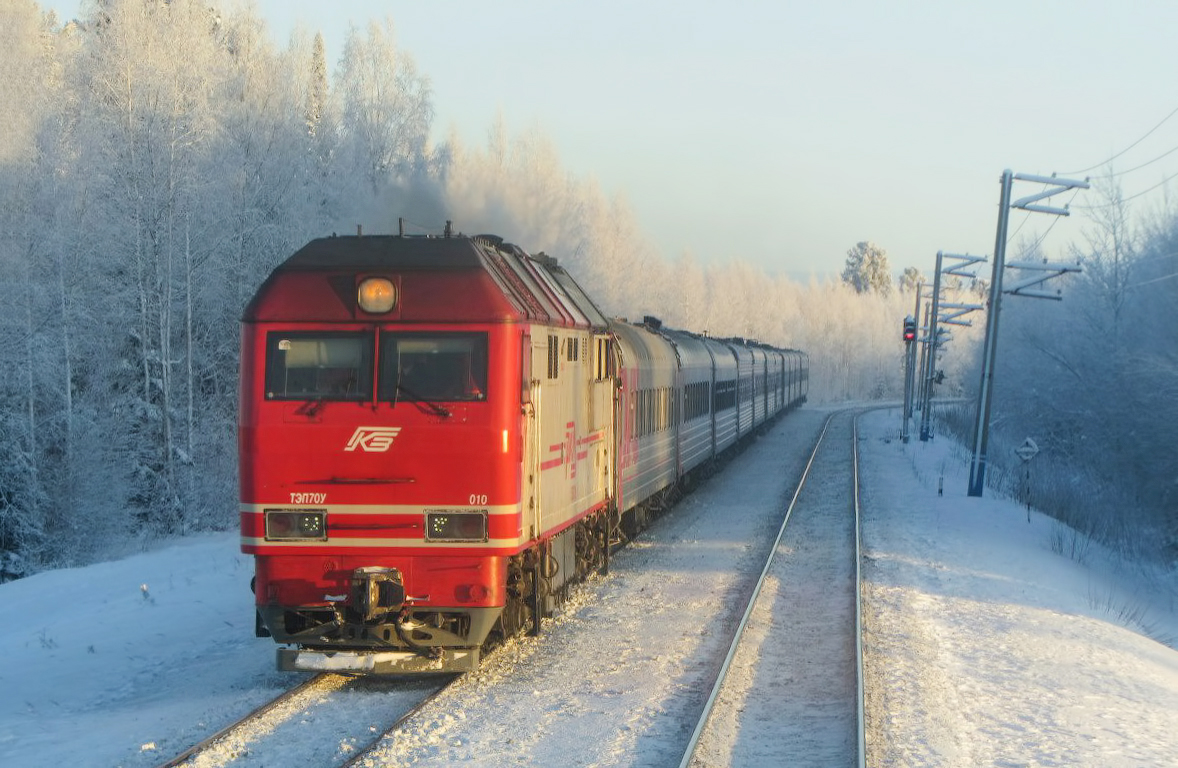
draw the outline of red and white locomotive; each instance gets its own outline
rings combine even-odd
[[[662,329],[652,318],[640,325],[606,319],[564,269],[542,254],[533,257],[495,237],[335,236],[312,241],[275,269],[250,302],[243,317],[239,436],[242,549],[255,557],[258,634],[279,641],[278,667],[384,673],[473,670],[486,640],[536,626],[564,585],[608,564],[609,544],[644,526],[646,511],[692,473],[807,395],[807,359],[801,352]]]

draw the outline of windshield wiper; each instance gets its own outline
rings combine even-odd
[[[316,416],[320,410],[322,410],[325,404],[325,399],[321,396],[307,398],[295,411],[299,415],[310,417]]]
[[[435,415],[448,418],[452,415],[449,410],[436,401],[422,396],[398,383],[396,389],[398,393],[403,393],[411,398],[411,402],[414,402],[419,408],[431,410]]]

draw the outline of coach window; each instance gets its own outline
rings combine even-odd
[[[384,401],[481,401],[486,399],[488,372],[487,335],[478,333],[404,333],[382,332],[380,344],[380,367],[378,383],[378,397]]]
[[[266,398],[272,400],[366,400],[371,399],[373,335],[369,333],[327,332],[285,332],[271,331],[267,336],[266,379]]]

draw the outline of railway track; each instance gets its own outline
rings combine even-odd
[[[377,750],[371,765],[403,763],[510,765],[675,765],[683,755],[686,734],[690,732],[729,644],[743,604],[756,582],[794,488],[787,478],[801,475],[826,415],[799,411],[761,435],[742,457],[690,494],[617,555],[608,577],[592,580],[572,598],[540,638],[524,638],[502,649],[477,676],[469,675]]]
[[[815,634],[854,622],[853,599],[833,587],[839,580],[853,586],[851,555],[841,577],[819,570],[816,558],[800,560],[803,549],[835,549],[823,535],[801,527],[838,528],[819,512],[830,504],[848,506],[850,460],[834,461],[835,448],[850,450],[850,417],[802,411],[760,437],[750,451],[678,505],[616,557],[608,577],[591,579],[547,625],[543,638],[519,638],[500,649],[477,675],[466,675],[427,705],[422,690],[414,701],[377,705],[343,706],[355,691],[350,685],[329,694],[335,706],[307,706],[276,734],[247,744],[248,755],[232,766],[285,764],[370,766],[401,763],[533,764],[677,764],[714,678],[769,549],[780,549],[776,565],[763,577],[760,602],[771,607],[752,612],[709,728],[702,733],[698,765],[781,764],[794,758],[754,760],[746,742],[757,728],[755,703],[767,694],[755,676],[789,661],[767,655],[774,645],[795,656],[821,644],[788,633],[805,624]],[[839,732],[843,744],[804,746],[802,763],[847,765],[855,762],[855,705],[841,705],[818,723],[816,706],[799,718],[814,732]],[[770,746],[796,725],[799,715],[770,698],[773,717],[758,738]],[[856,674],[827,665],[802,700],[845,680],[851,692],[839,692],[839,702],[853,701]],[[812,615],[803,622],[801,609],[779,607],[794,586],[816,580],[819,592],[800,597]],[[272,740],[285,741],[294,731],[311,745],[271,749]],[[724,743],[725,721],[741,726],[736,743]],[[801,562],[815,574],[781,572],[780,565]],[[809,480],[799,492],[788,478],[801,475],[809,460]],[[803,690],[800,678],[784,685],[783,696],[793,697]],[[785,534],[774,544],[786,506],[793,508]],[[352,720],[337,732],[320,720]],[[854,633],[847,631],[835,645],[853,647]],[[784,627],[775,620],[784,609],[795,621]],[[822,446],[811,455],[818,433],[826,431]],[[401,716],[421,709],[408,723]],[[760,649],[747,644],[761,635]],[[198,765],[230,764],[202,760]],[[832,601],[849,606],[835,611]]]
[[[367,745],[343,764],[340,768],[357,768],[361,766],[372,765],[381,766],[380,762],[370,762],[372,757],[381,743],[400,729],[415,715],[429,704],[443,692],[453,678],[449,678],[446,684],[440,685],[430,694],[422,698],[419,702],[403,713],[388,727],[369,741]]]
[[[454,680],[453,676],[394,680],[321,673],[286,691],[158,767],[196,766],[300,764],[359,766],[372,747],[432,700]]]
[[[167,761],[159,764],[156,768],[175,768],[189,763],[192,759],[216,746],[224,745],[228,750],[233,751],[232,741],[240,741],[251,724],[262,724],[272,717],[279,717],[291,705],[299,702],[311,692],[326,688],[339,687],[335,684],[343,680],[340,676],[324,673],[312,676],[293,688],[287,690],[268,702],[263,704]]]
[[[857,429],[855,413],[842,412],[831,415],[820,433],[743,614],[682,759],[681,767],[714,765],[781,764],[863,765],[864,747],[859,554]]]

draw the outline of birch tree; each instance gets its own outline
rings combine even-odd
[[[116,414],[131,427],[114,433],[123,439],[115,445],[127,480],[127,502],[139,523],[169,530],[186,526],[181,468],[191,466],[194,333],[193,231],[198,229],[197,242],[205,240],[199,202],[204,196],[203,158],[219,129],[211,98],[221,65],[216,35],[221,17],[202,3],[188,0],[161,3],[150,0],[126,0],[101,4],[93,13],[85,72],[89,104],[83,115],[92,142],[88,148],[107,175],[96,180],[102,245],[113,258],[104,287],[110,291],[113,353],[119,364],[107,373],[116,395]]]
[[[48,537],[46,478],[52,476],[44,471],[43,388],[39,379],[38,351],[45,338],[40,329],[43,287],[38,268],[43,254],[37,248],[35,220],[43,220],[36,181],[38,136],[48,110],[51,85],[44,74],[55,69],[46,21],[35,4],[18,0],[0,5],[0,71],[7,73],[0,81],[0,96],[5,106],[0,112],[0,291],[4,312],[0,316],[0,427],[5,438],[0,444],[0,581],[24,573],[29,559],[38,559]]]
[[[844,269],[842,273],[842,280],[853,288],[858,293],[874,292],[886,297],[890,294],[892,281],[886,251],[875,243],[868,241],[860,241],[854,248],[848,250]]]
[[[344,173],[357,174],[368,182],[371,196],[379,195],[391,182],[410,176],[415,166],[425,161],[428,132],[434,115],[428,78],[419,74],[412,56],[397,47],[392,22],[387,19],[383,23],[369,22],[363,35],[354,26],[346,39],[335,86],[340,101],[343,133],[339,168]]]

